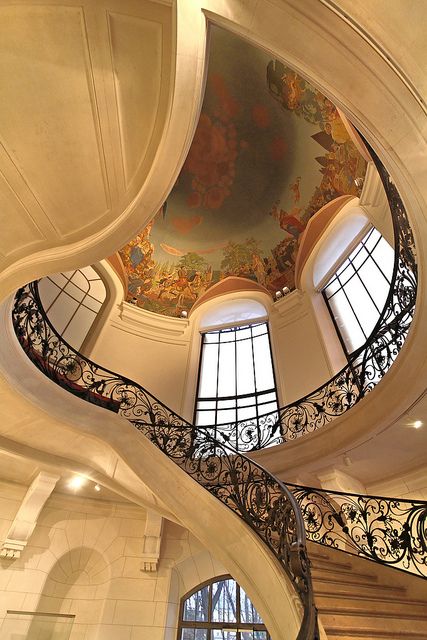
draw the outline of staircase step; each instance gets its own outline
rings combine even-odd
[[[316,604],[320,612],[325,612],[325,614],[331,614],[336,611],[354,612],[355,616],[364,613],[368,613],[373,610],[384,615],[397,615],[408,618],[418,618],[422,620],[427,620],[427,606],[425,601],[419,600],[410,600],[390,594],[386,598],[381,594],[378,595],[374,593],[368,596],[363,596],[355,592],[337,595],[335,591],[330,593],[319,593],[316,598]]]
[[[365,611],[354,609],[342,610],[337,607],[330,610],[320,609],[321,620],[325,627],[332,628],[337,628],[343,630],[356,627],[360,631],[367,629],[375,629],[375,630],[399,633],[403,631],[407,632],[411,632],[415,630],[418,632],[423,632],[427,639],[427,618],[404,612],[385,613],[382,611]]]
[[[343,629],[332,629],[325,626],[325,632],[328,638],[336,638],[339,640],[354,640],[358,638],[363,638],[367,640],[416,640],[427,640],[427,636],[425,632],[409,631],[410,632],[402,631],[397,632],[389,631],[381,631],[377,629],[362,629],[356,628],[341,630]]]
[[[343,561],[333,560],[327,557],[323,558],[314,558],[310,555],[310,560],[312,569],[321,569],[325,567],[325,566],[330,567],[335,567],[339,569],[351,571],[352,570],[352,566],[350,562]]]
[[[397,597],[404,598],[406,593],[404,588],[399,586],[378,585],[377,583],[373,582],[369,584],[364,582],[359,583],[351,579],[338,581],[337,579],[333,581],[329,578],[321,576],[317,577],[313,577],[313,584],[315,596],[318,597],[324,595],[333,595],[338,599],[341,595],[348,596],[356,595],[368,597],[381,593],[383,597]]]
[[[355,584],[374,584],[378,587],[376,574],[370,573],[363,573],[344,569],[340,569],[324,567],[319,568],[314,566],[312,569],[312,575],[315,580],[319,579],[328,580],[332,582],[344,582],[346,583],[351,582]]]

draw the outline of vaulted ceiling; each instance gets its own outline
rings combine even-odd
[[[188,155],[174,188],[154,220],[120,252],[128,277],[128,299],[136,298],[138,306],[158,313],[177,315],[190,308],[209,287],[227,276],[238,276],[254,280],[272,293],[284,287],[294,288],[295,262],[301,236],[309,219],[323,206],[338,196],[359,193],[354,180],[364,175],[367,165],[351,140],[349,132],[334,105],[320,92],[292,69],[239,37],[218,27],[211,27],[209,63],[205,94],[198,126]]]

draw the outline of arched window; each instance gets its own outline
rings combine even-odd
[[[322,292],[336,328],[345,352],[348,355],[364,344],[371,334],[384,307],[390,288],[394,264],[394,251],[378,230],[372,227],[343,262],[328,281]]]
[[[100,276],[93,267],[89,266],[80,269],[64,273],[55,274],[41,279],[38,284],[40,298],[44,309],[55,330],[76,350],[80,349],[90,329],[106,298],[106,288]]]
[[[202,343],[198,387],[195,411],[195,424],[199,426],[212,426],[215,437],[228,430],[226,426],[251,419],[259,430],[259,417],[277,410],[277,397],[268,326],[266,322],[261,323],[223,328],[202,333]],[[231,442],[234,447],[239,448],[239,442]]]
[[[270,640],[270,637],[262,620],[245,591],[229,576],[222,576],[199,586],[181,599],[178,640]]]

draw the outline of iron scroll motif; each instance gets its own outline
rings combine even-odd
[[[393,182],[372,149],[371,154],[381,177],[391,210],[395,239],[395,261],[390,290],[384,308],[368,341],[349,356],[348,364],[331,379],[309,394],[293,403],[273,412],[254,418],[215,427],[199,426],[206,434],[242,453],[260,449],[298,438],[326,425],[350,409],[375,387],[392,365],[404,343],[414,315],[417,290],[417,267],[414,240],[403,203]],[[83,368],[72,355],[67,361],[67,356],[58,352],[53,368],[60,376],[68,368],[67,380],[73,376],[80,382],[72,392],[78,395],[86,395],[84,389],[91,391],[97,390],[98,395],[90,393],[89,398],[92,403],[107,397],[113,402],[121,402],[120,395],[123,389],[123,380],[110,371],[108,376],[97,374],[97,366],[87,361]],[[186,423],[145,390],[141,389],[135,394],[140,397],[140,402],[132,403],[132,412],[138,412],[141,403],[142,416],[148,403],[158,415],[162,415],[166,422]],[[60,341],[54,338],[52,343],[45,348],[51,349],[56,341],[55,350],[61,350]],[[50,367],[47,376],[53,372]],[[137,417],[129,413],[130,418]]]
[[[306,535],[308,540],[420,576],[427,578],[427,502],[407,500],[329,491],[291,484],[287,484],[298,501],[305,524]]]
[[[233,423],[209,432],[243,452],[260,449],[298,438],[324,426],[345,413],[370,392],[390,368],[400,351],[408,334],[415,310],[417,291],[417,265],[414,239],[403,202],[391,178],[374,151],[369,150],[378,171],[389,203],[393,225],[395,242],[395,260],[390,289],[383,309],[369,339],[349,356],[347,365],[325,384],[299,400],[276,411],[256,418]],[[197,427],[204,430],[210,427]]]
[[[45,315],[38,296],[37,283],[31,283],[17,292],[13,312],[13,324],[20,344],[34,364],[55,383],[81,398],[115,412],[127,419],[174,462],[242,518],[266,543],[275,554],[296,587],[305,606],[304,629],[312,629],[313,610],[310,579],[304,542],[304,529],[309,540],[349,552],[427,578],[427,502],[332,492],[295,485],[286,486],[253,461],[179,417],[145,390],[129,380],[100,367],[74,350],[55,331]],[[309,631],[299,639],[317,637]]]
[[[52,326],[43,309],[39,296],[37,282],[32,282],[19,290],[16,295],[12,315],[15,332],[24,351],[40,371],[58,385],[80,398],[114,412],[127,419],[172,461],[247,523],[275,555],[299,596],[303,606],[304,614],[297,640],[319,640],[316,610],[314,604],[309,562],[306,553],[304,523],[300,510],[292,493],[283,483],[256,463],[203,431],[196,431],[194,426],[181,418],[139,385],[97,365],[67,344]]]

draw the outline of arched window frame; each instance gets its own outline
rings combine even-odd
[[[105,276],[100,265],[89,265],[85,267],[47,276],[39,281],[39,289],[45,313],[54,327],[72,347],[83,353],[87,352],[87,348],[94,340],[94,335],[101,328],[101,315],[109,303],[110,295]],[[82,307],[86,308],[93,316],[92,322],[84,322],[87,328],[77,340],[67,336],[67,330],[71,325]],[[70,299],[77,303],[65,321],[65,326],[57,322],[54,315],[49,313],[52,307],[62,299]],[[91,282],[100,282],[104,289],[103,294],[96,298],[91,291]],[[80,274],[89,283],[86,291],[77,285],[75,281],[76,274]],[[47,303],[43,290],[43,286],[46,281],[50,283],[52,297]],[[87,270],[91,270],[98,277],[94,278],[88,278]],[[75,296],[70,290],[70,286],[76,290]]]
[[[202,332],[197,387],[194,409],[194,425],[213,427],[213,437],[218,437],[223,429],[227,430],[227,426],[247,420],[254,421],[255,428],[260,429],[260,417],[278,410],[277,387],[268,321],[263,318],[249,323],[247,320],[229,325],[209,329]],[[216,364],[215,380],[216,392],[213,396],[201,396],[202,378],[202,370],[208,349],[215,352]],[[232,349],[234,355],[231,359],[234,364],[234,388],[229,390],[236,392],[224,394],[224,384],[220,385],[224,378],[224,370],[219,368],[224,361],[225,349]],[[248,391],[239,394],[239,382],[242,367],[241,361],[244,357],[245,367],[251,369],[252,375],[248,385]],[[271,371],[264,371],[266,352],[270,355],[268,363],[271,367]],[[260,375],[271,382],[266,389],[260,381]],[[231,443],[239,450],[239,441]]]
[[[394,252],[386,240],[375,226],[371,225],[353,243],[339,262],[323,281],[322,286],[319,287],[346,357],[367,342],[375,327],[382,312],[390,290],[394,265]],[[351,320],[346,321],[345,314],[331,302],[335,296],[341,293],[350,311]],[[363,303],[350,290],[349,284],[353,281],[357,283],[363,295]],[[370,320],[366,311],[366,303],[375,310]],[[358,341],[351,329],[351,321],[359,333]],[[361,275],[361,271],[366,268],[371,269],[370,273]],[[355,310],[357,301],[360,313]],[[375,274],[378,279],[374,286]],[[377,290],[378,284],[383,290]]]
[[[270,636],[263,622],[242,622],[241,617],[241,599],[240,595],[243,590],[237,582],[228,574],[224,574],[210,579],[198,585],[183,596],[180,602],[177,640],[186,640],[183,632],[187,630],[195,630],[190,640],[271,640]],[[230,580],[234,582],[236,591],[236,622],[217,621],[212,620],[213,607],[214,603],[212,597],[213,586],[218,583]],[[190,597],[208,587],[208,621],[198,621],[184,620],[185,604]],[[248,600],[259,619],[261,619],[258,613],[250,600],[246,594]],[[206,634],[196,634],[198,630],[205,630]],[[212,631],[219,631],[221,636],[214,635]]]

